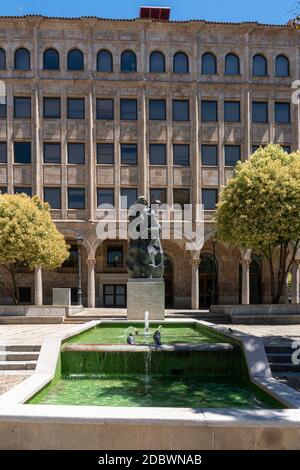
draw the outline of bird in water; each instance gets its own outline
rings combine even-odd
[[[127,344],[131,345],[135,345],[135,338],[132,333],[130,333],[127,338]]]
[[[161,345],[161,334],[159,330],[156,330],[153,336],[153,339],[156,345]]]

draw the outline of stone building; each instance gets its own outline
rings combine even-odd
[[[203,203],[205,210],[205,243],[200,253],[186,251],[184,240],[163,240],[166,257],[166,306],[175,308],[206,307],[212,303],[269,302],[268,268],[257,254],[251,253],[252,262],[236,248],[214,241],[212,216],[219,191],[233,172],[236,161],[248,159],[254,149],[269,142],[278,142],[288,150],[298,150],[300,137],[298,108],[291,103],[292,82],[298,78],[300,53],[299,33],[289,26],[251,23],[219,23],[203,21],[163,21],[152,19],[114,20],[91,17],[71,18],[51,18],[39,16],[0,17],[0,78],[6,85],[6,103],[2,98],[0,106],[0,191],[35,193],[50,203],[54,221],[71,246],[71,258],[59,270],[43,274],[43,297],[45,303],[52,303],[52,287],[71,287],[75,303],[78,278],[78,243],[82,252],[83,302],[89,306],[126,306],[126,239],[96,240],[98,204],[109,201],[115,205],[117,221],[121,218],[120,196],[127,196],[130,202],[139,194],[158,197],[168,203]],[[23,302],[35,302],[35,273],[19,266],[20,295]],[[4,289],[0,289],[1,303],[10,302]]]

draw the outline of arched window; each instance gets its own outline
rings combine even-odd
[[[43,60],[43,69],[46,70],[58,70],[59,68],[59,54],[57,50],[53,48],[50,48],[44,51]]]
[[[97,71],[102,72],[112,72],[113,70],[113,60],[112,55],[109,51],[105,50],[100,50],[97,55]]]
[[[256,76],[266,76],[267,74],[267,62],[266,58],[262,55],[260,54],[258,54],[253,57],[253,75]]]
[[[173,73],[184,74],[190,73],[189,72],[189,61],[188,57],[185,53],[181,52],[176,52],[178,53],[174,54],[173,61]]]
[[[155,51],[150,54],[150,61],[149,68],[150,72],[159,73],[164,73],[165,71],[165,55],[158,51]]]
[[[199,276],[199,302],[201,307],[208,307],[213,304],[217,304],[218,298],[218,265],[216,257],[212,254],[208,253],[203,253],[200,255]]]
[[[15,58],[14,63],[16,71],[17,70],[29,70],[30,68],[30,54],[28,50],[24,48],[20,48],[15,51]]]
[[[132,51],[124,51],[121,56],[121,71],[124,72],[136,72],[137,70],[137,63],[136,54]]]
[[[74,50],[69,51],[68,55],[67,66],[68,70],[75,70],[73,71],[80,70],[84,70],[84,58],[83,54],[80,50],[76,49],[72,49]]]
[[[278,55],[276,58],[275,65],[275,75],[278,77],[286,77],[290,75],[289,66],[289,61],[286,57],[282,55]]]
[[[6,68],[6,54],[4,50],[5,49],[0,48],[0,70],[5,70]]]
[[[211,53],[204,53],[202,57],[202,74],[208,74],[212,75],[217,73],[217,63],[215,55]]]
[[[240,73],[240,65],[239,58],[234,54],[230,53],[226,55],[225,60],[225,74],[228,75],[239,75]]]

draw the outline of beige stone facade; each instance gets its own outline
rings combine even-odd
[[[7,117],[0,119],[0,142],[7,142],[7,162],[0,163],[0,187],[12,194],[17,187],[32,187],[32,193],[44,198],[44,188],[61,188],[61,207],[52,211],[53,219],[68,241],[75,243],[78,237],[82,237],[83,299],[86,306],[98,306],[126,303],[126,293],[122,287],[127,283],[126,261],[127,240],[96,240],[97,210],[97,188],[114,189],[115,218],[120,219],[120,196],[122,188],[133,188],[148,198],[150,189],[165,188],[167,203],[173,205],[174,189],[189,189],[191,204],[201,203],[204,189],[221,189],[233,171],[233,167],[225,164],[224,149],[226,145],[240,146],[241,160],[248,159],[254,147],[275,141],[296,151],[300,142],[298,108],[291,103],[292,82],[298,79],[300,52],[299,33],[290,27],[261,25],[253,23],[235,24],[211,23],[202,21],[180,22],[163,22],[139,19],[130,21],[102,20],[96,18],[58,19],[31,16],[22,18],[0,18],[0,47],[5,51],[6,63],[0,73],[0,79],[6,83],[7,103]],[[169,261],[166,276],[168,305],[177,308],[196,308],[214,303],[234,304],[241,301],[241,254],[238,249],[213,241],[212,210],[205,210],[205,243],[200,254],[185,251],[183,241],[171,239],[162,242]],[[52,303],[52,287],[77,287],[77,268],[73,266],[42,274],[44,303]],[[269,302],[268,269],[258,257],[250,268],[250,302]],[[96,113],[96,99],[113,99],[114,120],[98,120]],[[120,120],[120,99],[137,99],[137,120]],[[68,143],[85,143],[85,164],[68,164]],[[83,98],[85,107],[84,119],[69,119],[67,112],[67,98]],[[166,161],[164,165],[149,165],[149,144],[166,144]],[[137,166],[122,164],[120,146],[125,143],[137,144],[138,152]],[[43,153],[44,143],[61,143],[61,163],[44,163]],[[14,113],[14,97],[31,97],[31,118],[17,118]],[[190,155],[189,166],[173,165],[173,144],[188,144]],[[166,101],[166,120],[149,120],[149,102],[152,98]],[[31,163],[15,163],[14,143],[31,141]],[[85,189],[84,209],[69,209],[68,204],[68,187]],[[114,150],[114,164],[97,164],[97,144],[112,143]],[[189,100],[189,120],[180,122],[173,119],[173,100]],[[43,99],[60,98],[61,117],[54,119],[44,117]],[[113,72],[97,72],[97,53],[101,50],[111,51],[113,62]],[[136,53],[137,72],[121,72],[121,53],[128,49]],[[74,48],[81,50],[84,58],[84,70],[68,70],[67,53]],[[252,101],[267,103],[268,117],[266,123],[252,123]],[[240,122],[224,121],[224,101],[240,102]],[[44,70],[43,53],[50,47],[59,52],[59,70]],[[165,73],[149,72],[150,53],[158,50],[165,56]],[[217,122],[202,122],[202,102],[217,101]],[[30,70],[16,70],[15,52],[20,48],[26,48],[30,54]],[[217,164],[203,165],[201,158],[203,145],[217,145]],[[290,103],[290,122],[276,124],[275,109],[278,103]],[[182,51],[188,58],[188,73],[173,73],[174,55]],[[253,76],[253,56],[263,54],[267,63],[267,76]],[[202,74],[202,60],[205,53],[215,54],[217,70],[215,74]],[[231,53],[239,58],[240,74],[230,75],[225,73],[225,57]],[[31,301],[34,302],[34,274],[20,269],[20,287],[31,287]],[[109,247],[122,247],[124,259],[112,267],[107,263]],[[276,57],[283,55],[289,63],[289,76],[275,76]],[[5,292],[1,289],[1,303],[10,302]]]

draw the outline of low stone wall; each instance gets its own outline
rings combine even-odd
[[[83,306],[44,306],[46,305],[41,306],[29,305],[30,306],[18,305],[0,305],[0,316],[26,316],[31,317],[38,316],[36,317],[47,316],[68,316],[73,314],[83,312]]]
[[[231,317],[232,323],[247,324],[300,324],[300,305],[296,304],[281,304],[277,305],[273,304],[260,304],[258,305],[212,305],[210,308],[210,313],[217,314],[223,314]]]

